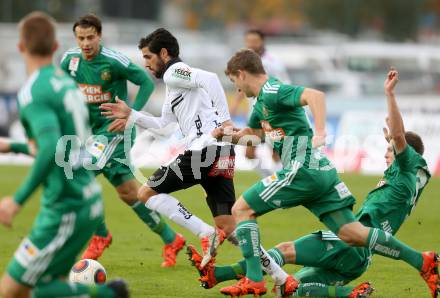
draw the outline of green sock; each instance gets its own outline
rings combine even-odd
[[[421,271],[423,264],[423,260],[422,253],[418,252],[410,247],[401,242],[389,233],[376,228],[371,228],[368,236],[367,245],[373,253],[397,260],[402,260],[404,261],[416,269],[416,270]]]
[[[275,261],[280,267],[283,267],[285,264],[284,256],[278,248],[274,247],[267,251],[267,252]]]
[[[108,229],[106,225],[104,218],[101,223],[98,226],[95,231],[95,235],[102,237],[107,237],[108,235]]]
[[[246,277],[255,282],[259,282],[263,280],[263,276],[260,262],[260,258],[259,247],[260,247],[259,230],[256,220],[249,220],[238,223],[236,230],[237,238],[239,241],[239,245],[246,262]]]
[[[221,282],[231,280],[238,279],[246,274],[246,264],[245,260],[241,260],[240,262],[232,264],[233,265],[227,266],[215,266],[214,271],[214,275],[217,282]]]
[[[131,206],[133,210],[144,223],[154,232],[159,235],[165,244],[171,243],[175,240],[176,234],[160,215],[156,212],[149,209],[143,204],[139,201]]]
[[[114,291],[105,285],[97,286],[91,286],[74,283],[71,284],[61,280],[55,280],[50,283],[43,286],[34,288],[32,295],[33,298],[61,297],[78,297],[103,298],[114,298],[115,296]]]
[[[237,279],[237,275],[235,271],[232,266],[216,266],[214,270],[214,275],[217,282],[221,282],[231,280]]]
[[[313,283],[300,283],[297,290],[293,296],[296,297],[329,297],[344,298],[348,298],[354,288],[349,286],[329,286],[325,284],[311,282]]]

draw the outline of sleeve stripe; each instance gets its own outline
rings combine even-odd
[[[34,83],[38,76],[39,72],[40,71],[38,71],[34,73],[25,84],[20,91],[18,95],[18,100],[21,106],[22,107],[23,107],[28,104],[32,101],[32,95],[31,90]]]
[[[104,56],[112,58],[118,61],[127,68],[130,63],[130,61],[128,58],[121,54],[114,51],[108,50],[107,48],[103,48],[102,51],[102,53]]]
[[[66,51],[62,57],[61,62],[62,62],[66,59],[68,55],[73,54],[77,54],[81,53],[81,49],[77,47],[78,48],[73,48]]]

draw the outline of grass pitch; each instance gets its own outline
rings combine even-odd
[[[173,268],[160,268],[162,241],[154,234],[137,218],[133,212],[120,201],[109,183],[101,176],[99,180],[103,185],[107,223],[114,237],[112,245],[100,260],[105,267],[110,278],[121,277],[128,281],[134,298],[147,297],[223,297],[219,292],[220,285],[210,290],[201,289],[197,280],[198,275],[193,267],[189,265],[185,254],[181,253],[178,258],[178,264]],[[367,280],[373,283],[376,290],[372,297],[430,297],[428,289],[416,271],[401,261],[392,261],[380,256],[375,256],[369,271],[354,283],[359,283]],[[419,250],[440,250],[440,239],[436,230],[440,225],[439,213],[440,203],[438,196],[440,192],[440,178],[433,178],[426,188],[415,211],[407,221],[397,235],[399,239]],[[293,209],[276,211],[262,217],[259,221],[263,246],[268,249],[280,242],[293,240],[323,227],[321,223],[303,207]],[[3,271],[21,240],[29,231],[39,207],[39,192],[30,200],[16,219],[11,230],[0,226],[0,270]],[[210,212],[204,200],[204,193],[200,186],[186,190],[174,194],[190,210],[209,223],[212,223]],[[28,167],[0,166],[0,188],[2,196],[13,194],[26,175]],[[354,210],[358,210],[367,192],[375,187],[379,177],[368,177],[346,173],[342,178],[358,200]],[[239,260],[241,255],[239,249],[226,242],[220,249],[217,259],[219,264],[228,264]],[[237,195],[241,193],[260,178],[253,172],[238,172],[235,180]],[[172,223],[172,227],[186,237],[188,243],[199,245],[197,239],[187,231]],[[291,274],[300,267],[289,265],[284,268]],[[267,277],[269,290],[273,287],[270,278]],[[229,282],[221,285],[233,284]],[[272,297],[271,292],[267,296]]]

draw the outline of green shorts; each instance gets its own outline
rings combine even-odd
[[[94,143],[87,144],[89,153],[93,155],[93,163],[96,167],[95,174],[96,176],[102,173],[111,184],[116,187],[127,181],[134,179],[134,176],[130,168],[131,164],[130,160],[126,158],[124,140],[124,136],[120,134],[110,136],[104,136],[106,140],[95,139]],[[99,136],[103,138],[103,135]]]
[[[31,287],[37,286],[51,282],[52,280],[67,276],[71,268],[75,262],[77,256],[90,239],[98,224],[102,221],[103,207],[101,198],[99,196],[87,201],[87,205],[77,210],[66,212],[55,211],[46,207],[42,207],[34,223],[30,233],[21,243],[16,251],[12,260],[8,266],[7,271],[10,276],[18,283]]]
[[[310,169],[300,166],[293,166],[290,170],[283,169],[270,176],[263,179],[255,184],[243,194],[244,199],[257,215],[262,215],[275,209],[282,208],[289,208],[301,205],[308,209],[320,219],[323,214],[353,206],[356,201],[344,183],[339,178],[335,169],[323,170]]]
[[[294,242],[296,254],[296,264],[306,266],[294,275],[296,278],[305,283],[321,283],[329,285],[344,285],[361,276],[367,269],[370,263],[371,255],[370,251],[366,248],[360,247],[352,247],[337,238],[332,232],[326,231],[321,231],[302,237]]]

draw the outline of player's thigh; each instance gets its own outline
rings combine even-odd
[[[157,193],[170,193],[187,188],[200,183],[201,178],[197,179],[193,176],[191,165],[191,153],[188,151],[180,155],[167,166],[163,166],[156,170],[147,180],[146,185],[152,189]]]
[[[314,194],[316,197],[311,200],[307,200],[304,205],[308,209],[319,218],[322,220],[323,215],[339,210],[348,210],[350,214],[345,214],[348,220],[344,223],[350,223],[354,218],[351,213],[351,209],[355,202],[355,200],[345,183],[341,181],[335,169],[327,171],[315,170],[308,170],[309,179],[314,183],[317,190]],[[336,233],[337,233],[331,225],[330,229]]]
[[[318,283],[326,285],[344,285],[350,282],[352,280],[334,271],[325,269],[317,267],[304,267],[294,274],[295,279],[297,279],[301,284],[314,283]]]
[[[102,219],[102,200],[92,200],[90,204],[75,211],[59,212],[45,208],[42,208],[33,226],[30,234],[22,242],[16,251],[13,259],[9,265],[7,270],[9,275],[18,283],[32,287],[44,281],[48,281],[67,275],[77,256],[83,247],[88,241],[92,235],[98,224]]]
[[[342,276],[353,279],[358,277],[365,272],[369,264],[370,254],[368,250],[364,248],[352,247],[340,240],[331,231],[319,231],[296,240],[294,243],[296,254],[296,264],[308,267],[317,267],[329,270]]]
[[[217,176],[213,177],[209,177],[201,182],[201,185],[204,189],[206,193],[206,200],[211,212],[212,216],[215,217],[225,215],[231,215],[232,206],[234,205],[235,201],[235,190],[234,186],[233,179],[222,177],[224,176]]]
[[[262,215],[275,209],[284,208],[289,208],[304,204],[313,197],[313,190],[309,185],[305,185],[307,181],[307,177],[303,174],[304,170],[300,168],[295,168],[291,169],[283,169],[278,171],[272,175],[261,180],[252,186],[242,194],[248,205],[254,210],[257,215]],[[315,190],[317,187],[315,184],[314,186]]]
[[[296,264],[311,267],[322,267],[331,266],[331,261],[333,257],[337,254],[337,250],[334,247],[333,241],[324,241],[320,232],[316,232],[302,237],[294,241],[294,245],[296,254]]]

